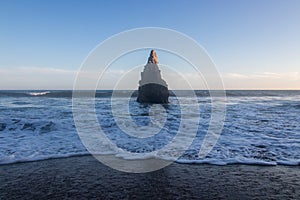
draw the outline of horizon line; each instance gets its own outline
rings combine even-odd
[[[226,91],[300,91],[300,88],[278,88],[272,89],[274,88],[264,89],[242,89],[236,88],[238,89],[224,89],[225,92]],[[24,91],[28,90],[41,91],[77,91],[73,89],[0,89],[0,91]],[[175,90],[176,91],[184,90],[185,91],[195,91],[199,90],[210,91],[222,91],[223,89],[193,89],[195,90],[189,89],[169,89],[169,91]],[[94,91],[100,91],[98,90],[107,91],[133,91],[138,90],[138,88],[136,89],[121,89],[117,90],[109,89],[97,89]],[[93,91],[93,89],[83,89],[81,90],[76,90],[79,91]]]

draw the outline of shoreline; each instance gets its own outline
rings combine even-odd
[[[275,166],[249,165],[235,164],[220,166],[208,164],[186,164],[174,163],[164,168],[154,172],[137,174],[121,172],[110,168],[101,163],[93,157],[88,155],[77,156],[64,158],[55,158],[44,160],[0,165],[0,199],[35,199],[39,198],[48,199],[62,198],[67,199],[84,199],[88,198],[109,199],[223,199],[300,199],[300,167],[279,165]]]
[[[207,162],[203,162],[191,161],[189,162],[185,160],[186,161],[182,161],[178,160],[180,161],[174,161],[174,163],[186,165],[203,165],[222,166],[239,165],[260,166],[265,167],[271,166],[275,167],[276,166],[298,167],[300,168],[300,164],[299,162],[295,162],[295,164],[283,163],[284,162],[276,163],[255,162],[251,163],[252,162],[247,163],[239,162],[235,162],[223,164],[219,164]],[[38,162],[60,159],[65,159],[77,157],[83,157],[87,156],[94,157],[91,153],[84,153],[82,154],[78,154],[70,155],[55,157],[42,158],[34,160],[23,160],[5,163],[0,163],[0,169],[1,167],[1,166],[27,163]],[[106,157],[113,156],[114,158],[114,154],[99,154],[100,157],[101,156],[108,156]],[[136,161],[143,160],[147,160],[145,159],[132,159]],[[131,161],[133,160],[127,159],[124,160]],[[97,155],[99,155],[98,154],[94,154]]]

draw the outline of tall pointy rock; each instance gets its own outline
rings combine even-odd
[[[137,101],[141,103],[159,103],[163,104],[168,103],[169,92],[167,84],[162,78],[158,66],[158,58],[155,51],[151,49],[150,57],[149,55],[148,61],[144,68],[144,72],[141,72],[141,79],[139,82],[138,96]]]

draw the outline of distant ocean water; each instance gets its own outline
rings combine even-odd
[[[204,158],[199,158],[198,154],[201,144],[209,125],[211,100],[208,91],[195,91],[200,105],[191,104],[189,114],[191,119],[200,115],[199,130],[189,130],[198,132],[191,146],[180,158],[177,162],[186,163],[206,163],[222,165],[236,163],[270,165],[280,164],[285,165],[300,165],[300,91],[226,91],[227,98],[226,107],[226,118],[223,131],[217,143],[209,154]],[[72,91],[47,90],[39,91],[2,91],[0,93],[0,164],[30,161],[89,154],[77,133],[72,114]],[[98,116],[100,125],[109,133],[108,138],[120,147],[132,152],[142,153],[137,159],[143,159],[143,152],[149,152],[163,147],[176,133],[176,129],[180,121],[180,109],[178,110],[175,96],[170,96],[169,119],[164,126],[165,133],[140,143],[127,136],[120,136],[118,129],[112,122],[111,116],[102,113],[110,113],[110,100],[112,91],[98,90],[95,95],[96,99],[96,112]],[[147,124],[150,118],[149,109],[153,107],[152,118],[160,118],[159,107],[148,105],[142,105],[134,101],[137,95],[133,93],[130,105],[125,104],[126,100],[122,95],[131,91],[123,91],[118,94],[116,102],[120,113],[124,113],[130,107],[132,122],[142,126]],[[184,94],[180,97],[187,105],[190,101],[190,96],[184,95],[185,91],[180,91]],[[122,153],[116,152],[96,152],[105,154],[110,153],[122,158]],[[200,106],[200,113],[195,113],[194,106]],[[83,91],[82,96],[85,96]],[[130,126],[130,123],[125,125]]]

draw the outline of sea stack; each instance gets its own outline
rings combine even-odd
[[[168,87],[166,82],[162,79],[159,68],[158,67],[158,58],[155,51],[151,49],[150,55],[148,59],[148,61],[144,68],[143,72],[141,72],[141,79],[139,82],[138,96],[137,101],[141,103],[151,103],[164,104],[168,103],[169,93]]]

